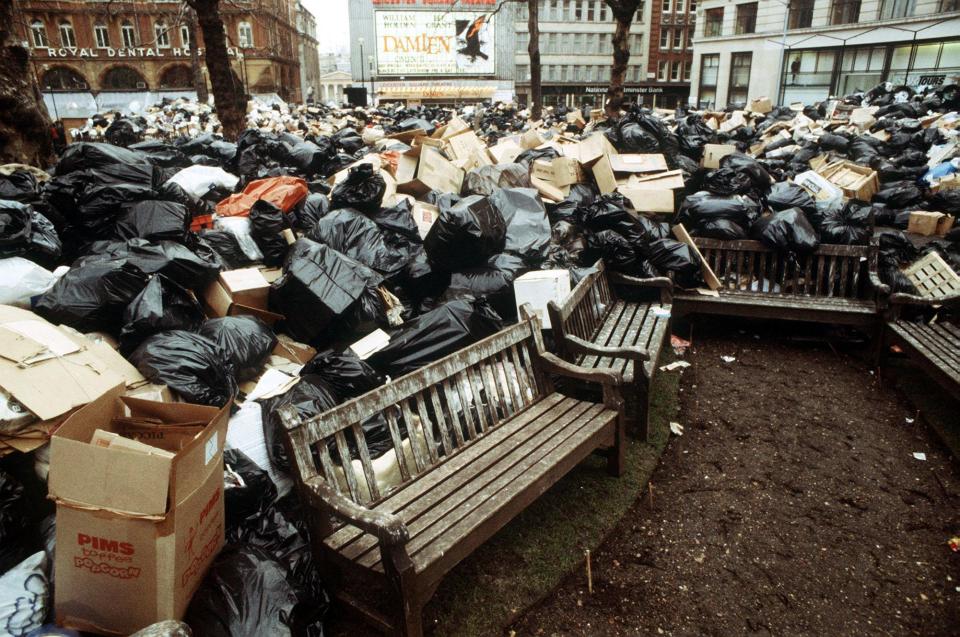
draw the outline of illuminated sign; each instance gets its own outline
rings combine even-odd
[[[379,75],[493,75],[495,71],[493,21],[489,14],[461,12],[405,11],[375,11],[377,71]]]

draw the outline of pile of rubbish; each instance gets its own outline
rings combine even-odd
[[[393,105],[361,110],[251,102],[247,130],[235,141],[224,140],[210,107],[179,100],[158,105],[139,118],[113,113],[91,119],[48,171],[18,165],[0,166],[0,570],[0,616],[17,636],[55,621],[77,631],[132,633],[160,619],[183,619],[196,635],[322,634],[328,598],[311,551],[308,518],[294,491],[279,415],[287,407],[311,417],[484,338],[517,319],[520,303],[547,303],[517,291],[517,280],[542,269],[573,286],[601,259],[613,271],[637,277],[668,277],[683,289],[705,286],[702,259],[689,235],[726,240],[755,239],[783,253],[803,255],[822,243],[865,244],[879,234],[881,277],[897,291],[911,291],[901,268],[932,251],[960,271],[960,232],[951,225],[960,211],[960,99],[953,85],[904,99],[890,87],[813,105],[774,106],[760,98],[743,110],[708,112],[631,109],[616,120],[568,109],[550,109],[538,123],[514,104],[480,105],[458,109]],[[393,448],[384,423],[371,421],[363,427],[372,457]],[[148,589],[142,581],[175,581],[175,590]],[[176,534],[176,548],[154,538]],[[152,566],[139,566],[140,554],[150,554]]]

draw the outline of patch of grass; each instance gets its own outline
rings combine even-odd
[[[425,629],[437,636],[478,637],[498,634],[521,612],[540,601],[556,588],[564,578],[583,563],[585,549],[595,550],[641,495],[666,445],[669,435],[668,424],[676,415],[680,372],[658,372],[654,382],[650,441],[645,443],[628,436],[625,472],[619,479],[606,475],[606,461],[598,457],[588,458],[449,574],[424,612]],[[673,351],[667,345],[661,357],[660,365],[673,361]]]

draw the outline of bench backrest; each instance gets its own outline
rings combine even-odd
[[[773,294],[791,296],[831,297],[855,299],[865,298],[869,289],[869,271],[876,268],[877,253],[875,246],[855,245],[821,244],[812,254],[795,256],[768,248],[758,241],[748,240],[723,240],[696,238],[695,242],[706,261],[720,280],[722,290]]]
[[[547,307],[555,343],[562,357],[563,351],[564,336],[571,334],[589,342],[602,324],[606,316],[617,300],[615,293],[610,284],[604,263],[601,259],[593,267],[594,271],[582,278],[561,303],[550,302]]]
[[[359,504],[375,503],[387,495],[380,490],[361,424],[377,420],[388,429],[397,466],[400,478],[391,485],[391,490],[406,483],[541,399],[548,391],[549,380],[539,371],[538,356],[543,351],[539,320],[532,317],[324,413],[301,421],[291,409],[281,413],[298,478],[305,482],[320,475],[337,491]]]

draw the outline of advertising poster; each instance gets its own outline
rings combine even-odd
[[[495,73],[493,20],[487,14],[459,12],[405,11],[376,11],[375,16],[377,43],[377,71],[379,75],[491,75]]]

